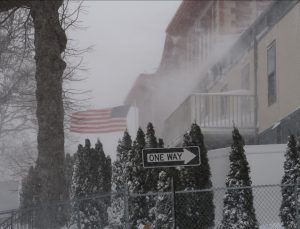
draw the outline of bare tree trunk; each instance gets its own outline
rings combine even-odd
[[[64,161],[64,114],[62,94],[62,76],[67,64],[61,59],[61,54],[65,49],[67,41],[66,35],[59,22],[59,17],[58,10],[64,0],[46,1],[41,0],[39,1],[31,1],[31,15],[34,21],[35,33],[35,49],[36,71],[36,78],[37,88],[36,92],[37,104],[37,109],[36,113],[38,122],[38,152],[37,167],[41,181],[39,201],[43,204],[50,204],[65,198]],[[40,228],[58,228],[60,223],[58,218],[60,213],[51,211],[47,210],[47,212],[41,220]]]
[[[29,0],[3,0],[0,5],[0,12],[7,11],[17,7],[23,7],[30,8],[35,30],[35,43],[36,75],[37,91],[36,89],[37,109],[36,113],[38,122],[38,156],[37,165],[38,175],[40,179],[40,194],[37,200],[44,205],[52,204],[57,201],[65,198],[64,160],[64,112],[62,94],[62,78],[66,65],[61,56],[66,47],[67,40],[66,35],[59,22],[59,16],[58,11],[64,0],[52,0],[54,1],[37,0],[33,1]],[[63,209],[54,207],[55,211],[48,210],[47,208],[38,215],[42,217],[38,219],[38,224],[39,228],[48,229],[55,229],[60,227],[63,213]]]

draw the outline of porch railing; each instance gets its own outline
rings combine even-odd
[[[231,130],[234,125],[241,129],[255,129],[255,99],[254,95],[244,93],[236,94],[228,92],[223,93],[195,93],[189,96],[169,117],[165,122],[164,129],[164,139],[168,145],[175,145],[183,135],[190,127],[193,122],[195,122],[205,131]]]

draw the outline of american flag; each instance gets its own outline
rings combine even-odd
[[[129,108],[129,106],[125,105],[123,106],[119,106],[110,108],[90,110],[82,111],[73,113],[71,119],[71,125],[70,132],[89,134],[98,133],[108,133],[113,132],[124,131],[127,127],[126,123],[126,119]]]

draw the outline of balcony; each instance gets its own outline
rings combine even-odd
[[[231,138],[231,132],[234,125],[238,127],[242,133],[249,134],[253,136],[255,128],[255,97],[247,91],[241,90],[239,91],[232,91],[221,93],[195,93],[189,96],[168,118],[165,122],[164,125],[163,135],[166,145],[171,146],[179,145],[182,141],[183,135],[190,127],[192,123],[196,122],[201,128],[207,141],[207,136],[214,136],[214,141],[218,141],[218,136],[222,138]]]

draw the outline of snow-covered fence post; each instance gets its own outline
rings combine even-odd
[[[124,211],[125,225],[125,229],[129,229],[129,205],[128,207],[129,193],[127,184],[125,181],[124,194],[124,209],[125,207]]]

